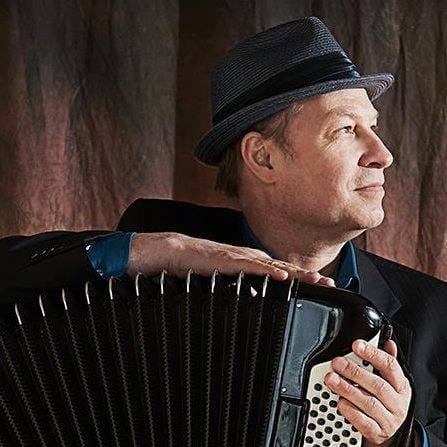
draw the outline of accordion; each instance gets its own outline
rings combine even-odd
[[[275,446],[288,447],[329,446],[361,446],[361,434],[336,411],[338,398],[325,386],[323,379],[334,356],[347,356],[368,369],[351,351],[351,343],[359,337],[378,345],[387,334],[387,326],[381,314],[362,296],[345,290],[301,283],[297,279],[287,284],[253,276],[228,277],[215,271],[211,279],[189,272],[187,280],[171,277],[165,272],[150,278],[138,274],[134,283],[116,280],[90,282],[81,287],[48,292],[29,302],[16,304],[14,318],[0,327],[0,446]]]

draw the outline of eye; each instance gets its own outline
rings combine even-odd
[[[355,130],[353,126],[349,125],[350,126],[346,126],[338,130],[342,133],[353,134],[355,134]]]

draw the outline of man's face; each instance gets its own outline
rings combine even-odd
[[[391,154],[376,134],[377,114],[364,89],[349,89],[318,96],[305,102],[303,109],[291,120],[288,137],[293,158],[285,157],[280,169],[274,193],[281,205],[280,209],[285,213],[287,218],[317,227],[351,231],[361,230],[374,227],[380,224],[384,217],[382,202],[384,195],[384,169],[391,165],[393,159]]]

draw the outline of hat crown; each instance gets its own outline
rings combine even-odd
[[[247,90],[261,84],[276,75],[309,59],[322,56],[336,52],[345,55],[343,50],[329,30],[317,17],[307,17],[302,19],[277,26],[255,35],[239,43],[224,56],[219,59],[212,72],[212,93],[211,91],[213,115],[215,115]]]

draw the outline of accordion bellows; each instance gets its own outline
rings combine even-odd
[[[329,370],[329,361],[340,354],[357,360],[351,352],[352,341],[359,337],[378,343],[383,325],[382,317],[364,297],[347,291],[295,282],[281,283],[258,277],[226,277],[215,272],[211,279],[190,273],[185,281],[163,274],[150,278],[138,275],[134,285],[113,280],[88,283],[81,289],[67,289],[37,297],[33,302],[17,304],[14,322],[0,326],[0,446],[302,446],[361,446],[361,435],[336,411],[337,399],[324,385],[323,377]]]

